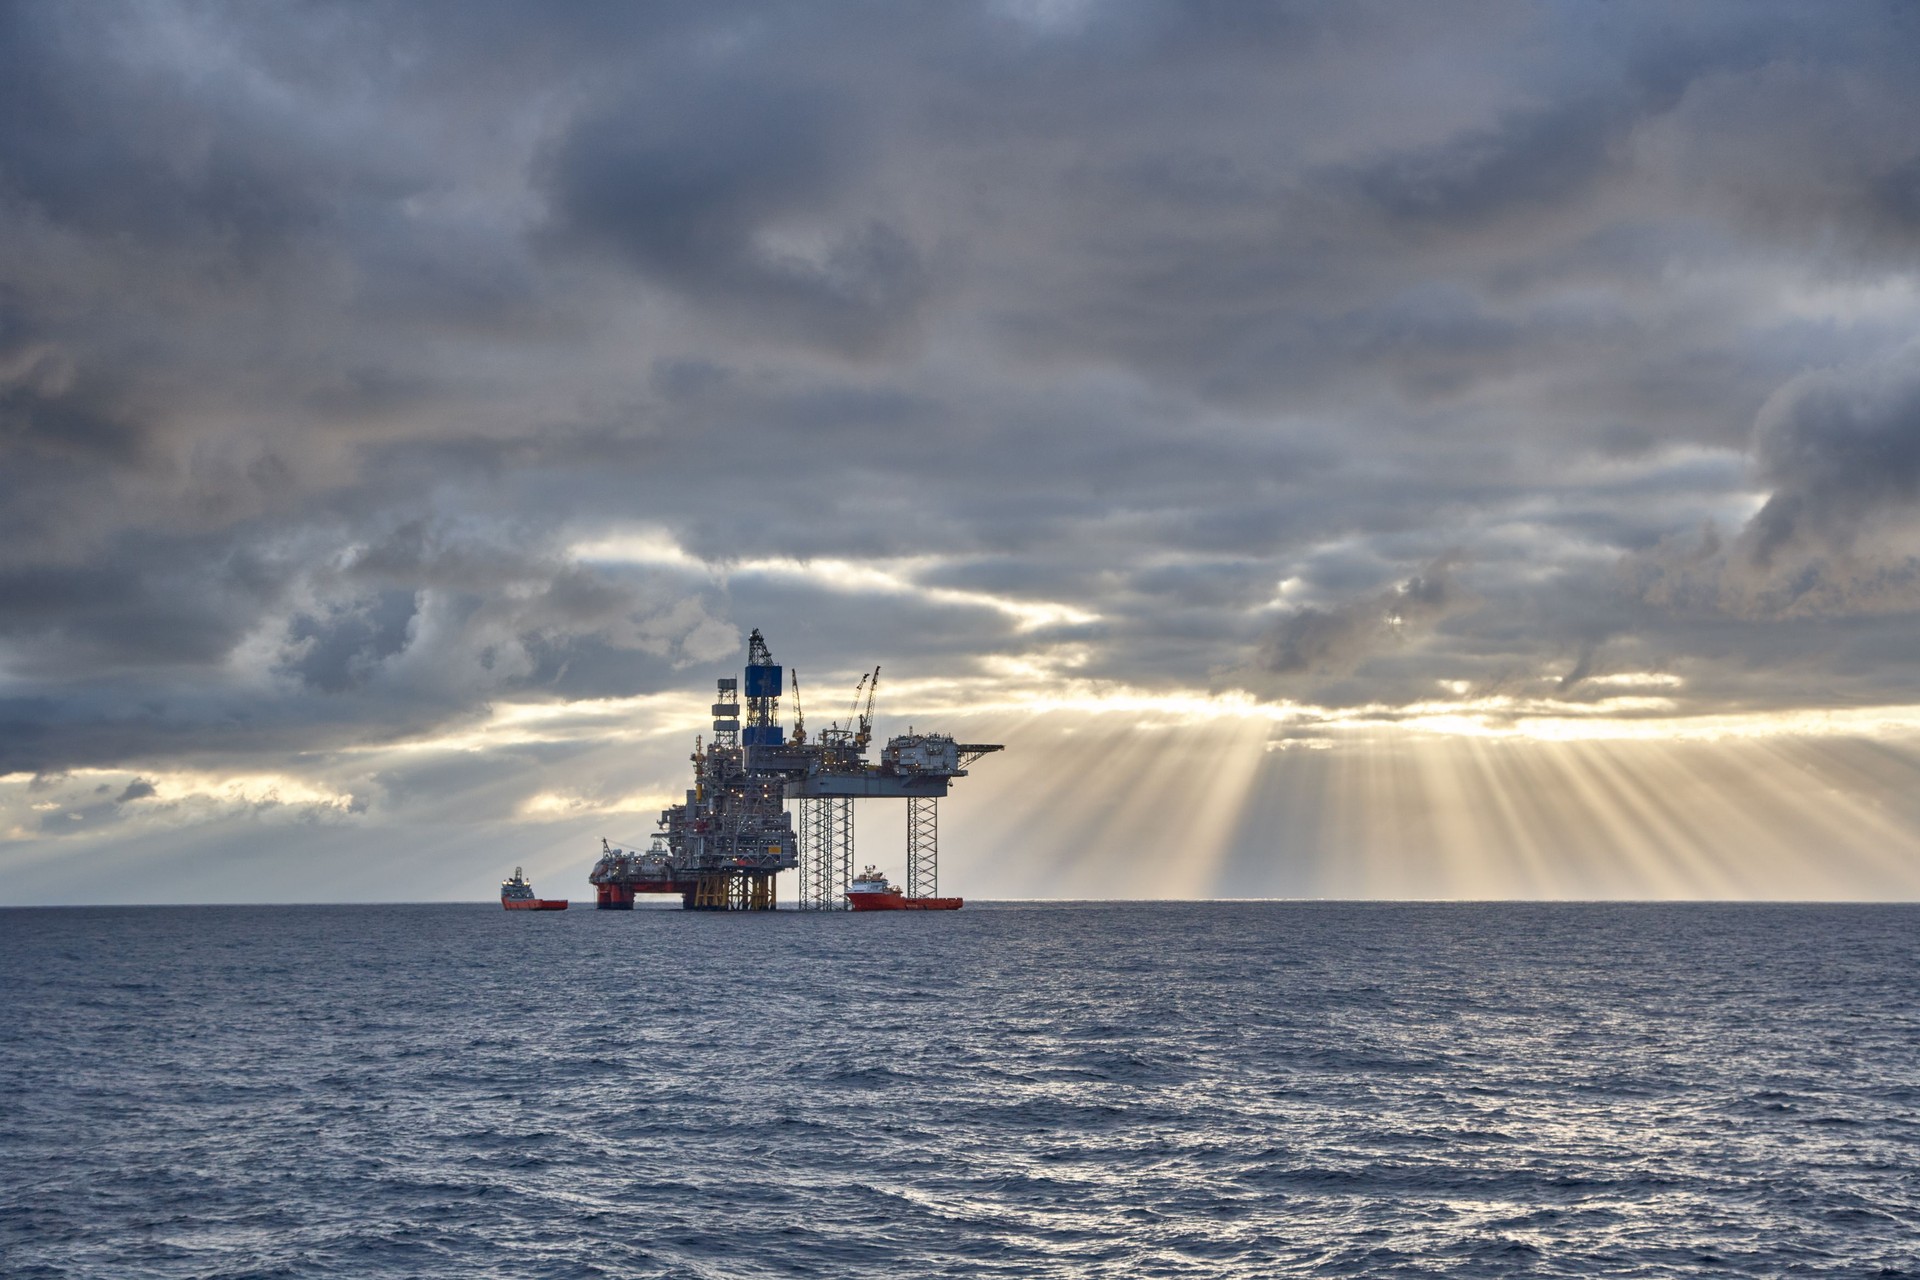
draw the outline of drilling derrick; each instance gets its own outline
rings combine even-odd
[[[877,764],[866,761],[879,668],[862,677],[846,727],[834,724],[810,743],[798,726],[790,742],[778,720],[784,675],[757,629],[749,638],[743,721],[739,679],[720,678],[712,709],[713,742],[703,749],[697,739],[692,757],[696,779],[684,802],[664,810],[651,848],[643,855],[603,844],[603,855],[589,876],[602,909],[631,909],[635,893],[679,893],[686,908],[708,910],[772,910],[777,904],[774,879],[780,870],[797,869],[800,908],[843,910],[853,877],[853,801],[864,798],[907,799],[906,897],[931,897],[937,888],[937,801],[974,760],[1002,748],[996,744],[960,744],[948,735],[911,733],[888,740]],[[799,832],[784,807],[787,800],[795,801]]]
[[[697,740],[692,758],[696,782],[683,801],[663,811],[653,846],[645,856],[603,845],[603,856],[588,878],[597,888],[598,907],[630,910],[635,893],[678,893],[689,910],[770,910],[776,907],[775,875],[796,865],[798,841],[784,806],[784,778],[754,770],[748,761],[756,745],[781,743],[782,732],[776,721],[782,674],[756,630],[751,637],[746,675],[746,725],[741,724],[740,680],[730,677],[718,679],[712,711],[713,741],[702,750]]]

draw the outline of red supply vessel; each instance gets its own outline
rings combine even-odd
[[[963,906],[963,899],[958,897],[906,897],[901,889],[888,883],[887,877],[870,864],[852,884],[845,894],[852,911],[929,910],[957,910]]]
[[[512,877],[502,882],[501,893],[502,907],[508,910],[566,910],[569,904],[566,899],[554,900],[540,899],[534,895],[531,885],[526,879],[522,868],[516,867]]]

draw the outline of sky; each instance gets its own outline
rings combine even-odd
[[[1100,3],[516,5],[0,4],[0,903],[482,900],[520,863],[543,895],[582,898],[600,838],[644,843],[753,627],[798,676],[809,725],[845,716],[860,672],[881,665],[878,723],[1006,744],[942,803],[942,889],[971,897],[1920,898],[1920,36],[1920,10],[1897,3]],[[876,803],[859,816],[860,859],[901,871],[905,814]]]

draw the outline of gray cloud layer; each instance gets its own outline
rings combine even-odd
[[[1377,704],[1542,680],[1571,698],[1610,671],[1680,674],[1693,710],[1909,699],[1920,448],[1913,253],[1920,247],[1920,22],[1902,5],[859,5],[97,8],[23,2],[0,12],[0,773],[325,749],[463,722],[498,697],[615,695],[682,685],[760,624],[802,668],[965,672],[982,658],[1073,646],[1080,674],[1163,688],[1245,685],[1261,695]],[[777,557],[910,560],[927,595],[845,594],[770,576],[576,560],[572,544],[644,525],[717,564]],[[1099,619],[1019,628],[966,595],[1067,604]]]

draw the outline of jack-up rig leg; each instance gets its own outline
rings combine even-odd
[[[931,796],[908,796],[907,804],[906,897],[913,898],[938,896],[938,799]]]

